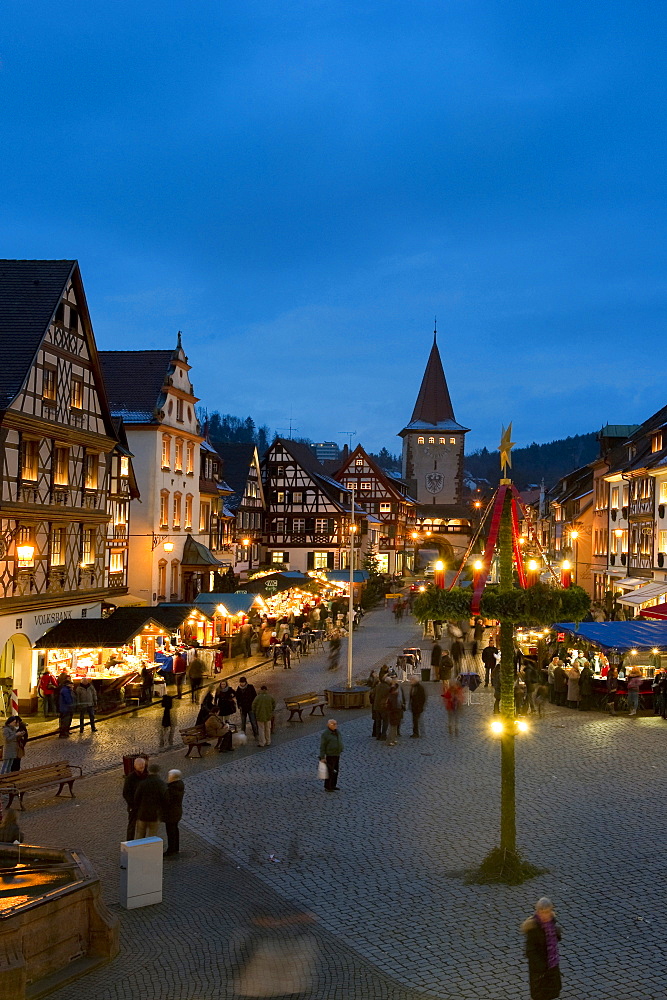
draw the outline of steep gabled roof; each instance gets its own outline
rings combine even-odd
[[[417,502],[406,493],[401,492],[398,481],[387,474],[365,451],[359,444],[347,457],[336,473],[342,483],[344,476],[355,472],[354,460],[359,457],[363,458],[370,468],[373,474],[383,485],[387,491],[397,499],[416,506]],[[358,495],[356,499],[363,504],[363,498]]]
[[[408,429],[434,429],[468,431],[456,422],[449,392],[436,339],[434,332],[434,340],[410,423]]]
[[[171,367],[175,351],[165,350],[148,350],[144,351],[100,351],[99,355],[112,414],[122,416],[126,423],[151,423],[156,420],[155,413],[163,398],[162,390]]]
[[[301,442],[295,442],[290,439],[276,438],[269,448],[269,452],[278,445],[290,454],[297,464],[312,476],[318,486],[330,501],[338,505],[344,510],[350,510],[340,499],[340,493],[349,494],[345,487],[340,483],[328,476],[312,449],[307,445]]]
[[[74,260],[0,260],[0,344],[3,360],[0,369],[0,409],[5,409],[20,391],[62,296],[66,285],[77,265]]]
[[[664,406],[653,414],[643,423],[637,427],[624,444],[619,458],[610,468],[608,474],[637,471],[646,468],[651,468],[664,465],[667,459],[667,406]],[[652,434],[664,428],[666,432],[663,436],[663,447],[660,451],[652,452]],[[628,456],[628,445],[635,445],[635,457],[630,460]]]
[[[254,443],[235,443],[225,442],[217,446],[216,450],[223,462],[223,474],[225,481],[233,492],[225,500],[225,504],[231,511],[236,511],[241,503],[245,492],[251,466],[256,448]]]

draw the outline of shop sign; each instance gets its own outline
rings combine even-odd
[[[264,586],[266,590],[276,590],[278,585],[278,580],[267,580]]]

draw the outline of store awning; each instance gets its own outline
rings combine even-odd
[[[645,579],[638,578],[624,577],[612,581],[614,588],[632,589],[640,586],[646,583]]]
[[[551,627],[556,631],[569,633],[607,649],[615,649],[620,651],[632,649],[642,650],[659,649],[667,649],[667,622],[649,621],[643,618],[636,618],[631,621],[619,622],[556,623]]]
[[[649,601],[654,600],[667,592],[667,583],[663,582],[658,583],[652,582],[641,587],[626,594],[622,597],[617,598],[618,603],[621,604],[636,607]]]
[[[129,593],[116,596],[109,596],[106,603],[107,603],[116,607],[147,607],[148,601],[144,598]]]
[[[128,644],[139,634],[161,635],[170,634],[171,630],[160,624],[151,614],[153,609],[139,608],[122,608],[105,618],[93,619],[66,619],[49,629],[35,644],[35,648],[44,649],[62,648],[66,649],[89,648],[115,648]]]
[[[184,545],[182,560],[181,565],[188,568],[195,567],[214,567],[223,565],[205,545],[194,540],[189,534]]]
[[[221,614],[225,617],[232,617],[238,614],[248,614],[254,605],[264,606],[260,594],[250,593],[201,593],[195,600],[196,607],[204,612],[211,618],[216,614]],[[224,607],[224,612],[218,609]]]
[[[667,603],[661,604],[642,609],[640,612],[640,617],[667,620]]]
[[[349,570],[332,570],[325,573],[326,578],[331,582],[344,583],[349,583],[350,577]],[[365,583],[369,578],[369,573],[365,570],[353,570],[353,583]]]

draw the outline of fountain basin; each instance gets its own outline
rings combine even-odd
[[[0,844],[0,1000],[11,996],[14,1000],[35,999],[115,956],[119,949],[119,921],[111,913],[102,899],[99,879],[87,858],[78,852],[20,845],[20,853],[17,846]]]

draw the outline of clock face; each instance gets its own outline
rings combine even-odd
[[[434,495],[442,491],[444,484],[444,476],[438,472],[431,472],[426,474],[425,481],[426,488],[428,492]]]

